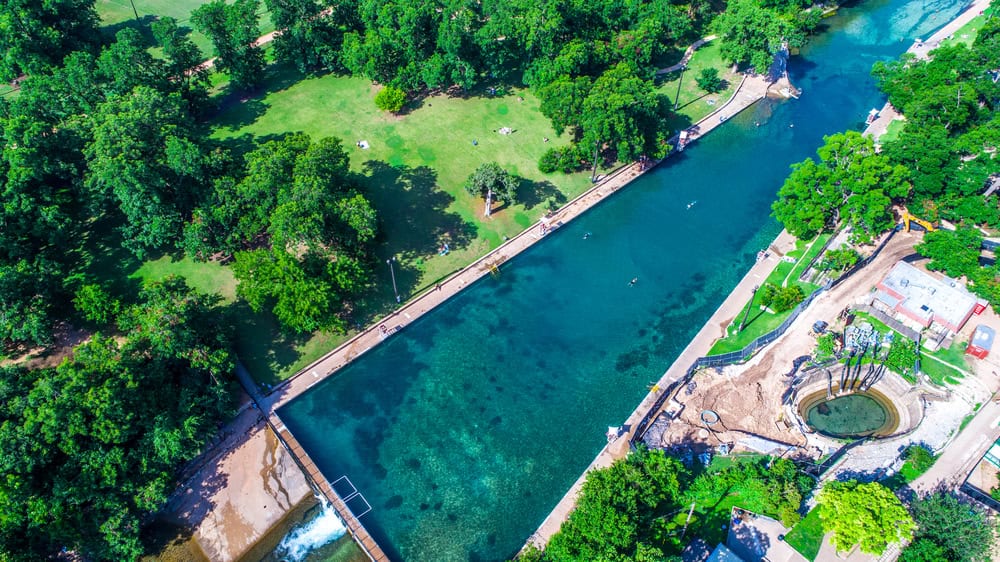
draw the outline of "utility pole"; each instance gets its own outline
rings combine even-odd
[[[136,21],[139,22],[140,18],[135,5],[134,0],[130,0],[131,7],[133,8],[134,13]]]
[[[597,182],[596,178],[598,163],[599,149],[601,143],[599,139],[595,144],[594,162],[591,179],[592,184]]]
[[[681,86],[684,72],[686,69],[686,64],[683,64],[680,68],[680,75],[678,81],[678,86],[673,109],[675,111],[677,111],[679,103],[679,97],[681,90]]]
[[[393,263],[395,260],[394,256],[386,260],[387,265],[388,265],[390,270],[395,298],[397,303],[401,303],[401,299],[397,289],[396,281],[394,276],[394,272]]]
[[[759,290],[760,285],[755,285],[752,293],[750,302],[748,305],[743,318],[739,327],[738,332],[742,332],[745,327],[750,310],[754,301],[756,292]]]

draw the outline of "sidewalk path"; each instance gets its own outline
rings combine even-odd
[[[669,67],[663,68],[656,71],[657,76],[677,71],[685,67],[696,50],[705,44],[717,38],[717,35],[709,35],[692,43],[686,50],[680,62]]]
[[[941,456],[929,470],[909,485],[916,492],[929,492],[942,485],[949,489],[957,489],[974,467],[1000,435],[1000,405],[993,401],[988,401],[955,439],[951,444],[947,446]]]

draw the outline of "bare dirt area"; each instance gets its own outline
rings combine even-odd
[[[713,448],[723,442],[736,444],[737,448],[750,437],[755,436],[799,449],[798,454],[811,454],[805,450],[806,438],[793,423],[786,423],[782,402],[796,358],[811,354],[816,344],[810,327],[816,320],[825,320],[832,325],[846,307],[867,297],[873,288],[899,260],[918,260],[913,248],[921,239],[921,233],[898,232],[869,265],[835,288],[820,295],[804,313],[799,316],[786,333],[745,364],[728,366],[720,369],[705,369],[696,375],[688,386],[680,389],[672,401],[675,409],[683,407],[679,415],[667,427],[661,439],[663,446],[683,444],[696,449]],[[716,424],[706,424],[701,415],[707,410],[714,412],[720,418]],[[708,413],[709,422],[715,418]]]
[[[76,328],[65,322],[61,322],[54,327],[52,344],[44,347],[14,349],[10,353],[10,357],[0,362],[0,366],[18,365],[32,370],[50,368],[58,366],[65,358],[70,356],[75,347],[89,339],[91,334],[85,330]]]

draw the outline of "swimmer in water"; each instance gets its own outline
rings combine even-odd
[[[635,285],[638,281],[638,277],[634,277],[628,284],[629,287],[631,287]]]
[[[695,200],[687,204],[687,209],[690,209],[698,202]]]
[[[583,236],[583,239],[588,239],[591,235],[591,233],[590,232],[586,232]]]

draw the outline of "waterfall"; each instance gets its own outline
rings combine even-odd
[[[277,559],[287,562],[302,562],[310,552],[332,542],[346,534],[346,529],[336,512],[325,499],[322,499],[322,510],[317,516],[293,529],[281,542],[275,552]]]

